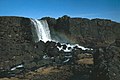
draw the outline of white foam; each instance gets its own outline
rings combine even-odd
[[[68,59],[66,60],[62,62],[65,63],[69,61],[71,59]]]
[[[67,58],[71,58],[73,56],[71,55],[69,56],[64,56]]]
[[[66,46],[68,47],[65,49],[63,49],[63,46],[62,47],[58,47],[58,46],[56,47],[60,50],[59,51],[63,50],[65,52],[71,52],[74,48],[76,46],[81,49],[84,50],[94,50],[91,48],[86,48],[82,46],[81,46],[78,44],[71,44],[61,43],[61,45],[67,45]],[[70,48],[70,49],[67,48],[71,47]]]
[[[44,59],[49,59],[48,55],[44,55],[43,58]]]
[[[59,50],[60,51],[61,51],[63,47],[62,46],[60,47],[57,46],[57,47]]]
[[[21,64],[19,65],[12,68],[11,67],[11,71],[15,70],[15,69],[23,67],[23,65]]]

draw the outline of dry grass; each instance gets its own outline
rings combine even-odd
[[[23,80],[28,80],[32,78],[33,77],[35,76],[33,75],[47,75],[53,73],[57,73],[63,70],[62,68],[60,69],[58,69],[54,67],[50,66],[51,67],[46,67],[48,68],[44,67],[40,68],[35,71],[29,72],[25,74],[25,79]],[[84,59],[80,59],[76,61],[76,63],[81,64],[93,64],[93,58],[82,58]],[[20,79],[16,77],[12,77],[10,78],[0,78],[0,80],[22,80],[24,79]]]
[[[93,59],[94,58],[84,58],[79,60],[76,62],[79,64],[94,64]]]
[[[20,79],[13,77],[9,78],[1,78],[0,80],[20,80]]]
[[[44,67],[40,68],[35,71],[29,72],[25,74],[25,78],[27,78],[23,80],[28,80],[32,78],[33,77],[35,76],[33,75],[38,75],[36,74],[41,75],[47,75],[47,74],[60,72],[62,70],[57,69],[54,67],[49,67],[45,68]],[[0,80],[22,80],[24,79],[20,79],[15,77],[10,77],[12,78],[0,78]]]
[[[35,70],[39,73],[42,74],[46,74],[59,72],[62,71],[54,68],[55,67],[46,67],[48,68],[44,68],[40,69],[42,68]]]

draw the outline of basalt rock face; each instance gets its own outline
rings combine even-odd
[[[61,17],[57,19],[52,18],[48,17],[45,17],[41,19],[45,19],[47,20],[51,30],[54,30],[51,33],[51,34],[59,36],[57,37],[52,36],[53,38],[54,39],[59,40],[57,41],[72,43],[77,43],[81,45],[93,47],[91,46],[106,46],[114,42],[116,38],[120,38],[120,23],[115,22],[110,20],[104,19],[94,19],[90,20],[85,18],[69,18],[71,17],[64,15],[66,16]]]
[[[31,45],[29,43],[33,42],[32,41],[30,29],[31,29],[30,26],[30,20],[28,18],[12,17],[0,17],[0,68],[3,69],[3,68],[6,69],[11,69],[9,68],[16,64],[21,64],[23,61],[22,60],[25,60],[20,58],[20,56],[21,56],[28,52],[27,51],[29,50],[24,50],[29,46]],[[20,60],[22,61],[16,61],[16,59],[17,59],[22,59]]]
[[[51,47],[53,46],[54,48],[54,42],[53,44],[48,42],[48,43],[45,44],[44,42],[40,41],[36,43],[34,41],[32,31],[32,27],[34,27],[34,26],[29,18],[19,17],[0,17],[0,74],[1,72],[0,77],[3,77],[8,76],[6,77],[12,76],[12,74],[16,75],[17,74],[22,73],[29,70],[34,70],[42,66],[49,64],[51,61],[42,60],[44,55],[49,52],[50,54],[50,51],[53,51]],[[17,66],[21,66],[22,69],[16,69]]]
[[[19,80],[34,80],[38,79],[43,80],[81,80],[119,80],[119,76],[120,72],[119,65],[120,42],[120,35],[118,35],[120,30],[120,24],[109,20],[96,19],[92,20],[80,18],[71,18],[67,16],[64,16],[56,20],[56,19],[48,17],[46,18],[41,18],[47,20],[50,30],[52,38],[61,42],[76,43],[80,44],[81,45],[93,47],[94,50],[83,50],[76,46],[72,49],[72,47],[67,47],[67,44],[62,44],[58,42],[57,43],[55,42],[49,41],[45,43],[41,41],[35,43],[33,38],[32,31],[32,27],[34,27],[29,18],[19,17],[0,17],[0,78],[2,77],[12,77],[7,80],[13,80],[12,76],[13,76]],[[69,52],[65,52],[66,48],[67,50],[73,49]],[[13,69],[18,66],[23,66],[20,68]],[[93,53],[94,55],[94,63],[93,60]],[[114,44],[110,44],[114,42],[116,43]],[[59,48],[63,48],[60,51]],[[3,78],[1,79],[4,80]]]
[[[34,52],[33,51],[33,43],[34,43],[32,38],[31,25],[32,27],[31,22],[29,18],[17,17],[0,17],[0,70],[1,74],[3,73],[1,72],[8,71],[13,67],[17,65],[26,63],[32,61],[32,56]]]
[[[74,78],[71,80],[74,80],[75,77],[76,79],[79,75],[76,76],[75,74],[82,73],[84,74],[79,74],[82,76],[87,75],[87,78],[85,77],[82,78],[84,79],[88,79],[90,75],[86,72],[89,72],[90,71],[92,67],[85,67],[87,66],[86,62],[85,65],[81,65],[80,60],[79,62],[80,54],[78,57],[78,54],[84,53],[87,51],[82,51],[82,50],[77,48],[75,49],[71,52],[64,52],[64,49],[68,48],[67,47],[65,44],[63,45],[60,44],[55,42],[49,41],[45,43],[41,41],[40,41],[36,43],[34,41],[32,33],[32,27],[34,27],[29,18],[19,17],[0,17],[0,78],[2,78],[2,80],[4,80],[3,77],[13,77],[21,79],[28,79],[28,80],[32,79],[51,80],[68,80],[72,78]],[[56,70],[50,68],[50,72],[52,71],[54,73],[51,73],[48,74],[49,71],[46,72],[46,70],[49,70],[49,67],[54,67],[61,68]],[[44,71],[42,72],[40,71],[36,72],[35,70],[39,69],[44,68],[45,68],[45,73]],[[61,50],[60,50],[56,47],[63,47],[63,49]],[[83,69],[84,67],[85,71],[83,70],[78,71],[79,67],[81,69]],[[34,71],[35,74],[29,73],[30,71]],[[76,66],[72,65],[75,64]],[[77,71],[78,73],[74,72]],[[71,49],[70,46],[69,49]],[[28,76],[29,74],[30,76],[30,77]],[[94,64],[89,64],[92,65]],[[88,71],[85,70],[87,69]],[[13,80],[12,78],[11,80]],[[43,74],[44,73],[46,74]],[[61,78],[62,77],[64,78]]]
[[[107,47],[103,48],[99,48],[94,55],[94,69],[93,73],[94,71],[93,76],[93,80],[119,80],[120,78],[120,44],[118,44],[120,41],[120,40],[116,40],[115,43]]]

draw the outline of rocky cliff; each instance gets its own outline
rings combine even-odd
[[[16,59],[21,59],[21,57],[19,57],[26,53],[29,54],[27,53],[31,53],[31,51],[27,50],[26,49],[27,46],[31,46],[32,40],[30,24],[30,20],[28,18],[16,17],[0,17],[0,56],[1,54],[0,58],[1,62],[0,60],[0,66],[1,68],[10,69],[10,67],[13,67],[11,66],[13,62],[14,66],[16,64],[20,64],[23,62],[21,61],[16,61]],[[10,62],[8,61],[11,60]],[[22,60],[24,60],[23,58]]]
[[[32,29],[34,26],[31,22],[30,18],[18,17],[7,17],[3,16],[5,17],[0,17],[0,76],[1,80],[12,80],[16,79],[21,80],[39,80],[37,79],[46,80],[119,80],[120,76],[119,77],[120,68],[119,59],[120,47],[120,34],[119,36],[120,30],[120,23],[114,22],[110,20],[100,19],[93,19],[91,20],[83,18],[71,18],[68,16],[64,16],[57,19],[48,17],[41,18],[47,20],[50,30],[52,38],[53,39],[59,42],[56,42],[48,41],[45,43],[41,41],[35,43],[33,38]],[[72,43],[77,43],[84,46],[93,48],[93,50],[87,49],[89,50],[83,50],[77,46],[72,47],[68,46],[70,44],[61,44],[60,41],[61,42]],[[70,52],[66,52],[65,49],[71,50]],[[58,48],[62,48],[61,50]]]
[[[34,26],[29,18],[20,17],[16,17],[10,16],[12,17],[0,17],[0,78],[4,79],[4,77],[13,77],[21,79],[32,79],[53,80],[53,78],[56,78],[56,80],[61,80],[61,77],[64,76],[62,80],[70,79],[73,75],[74,77],[72,69],[76,70],[77,71],[77,69],[73,69],[76,67],[74,66],[69,66],[74,63],[75,63],[75,59],[71,57],[69,59],[69,56],[76,56],[71,54],[72,52],[67,53],[63,51],[68,46],[64,45],[66,44],[62,45],[59,43],[53,42],[49,42],[49,41],[45,43],[41,41],[40,41],[36,43],[34,41],[32,31],[32,27],[34,27]],[[75,65],[79,68],[80,66],[81,70],[83,67],[89,71],[89,64],[87,68],[81,65]],[[41,72],[41,68],[46,71],[47,70],[48,70],[47,73],[49,73],[46,78],[46,74],[46,72]],[[84,53],[77,49],[77,51],[73,51],[77,54],[82,53]],[[59,46],[60,48],[60,46],[64,48],[64,49],[60,51],[57,47]],[[87,74],[87,78],[89,78],[89,73],[84,72]],[[30,74],[31,71],[36,74]],[[53,67],[52,70],[52,74],[51,71],[51,67]],[[54,69],[55,67],[61,69]],[[34,71],[38,69],[38,72]],[[49,71],[49,66],[50,68],[50,74]],[[57,71],[57,75],[55,75],[56,73]],[[43,74],[41,73],[45,73],[45,74]],[[11,78],[12,80],[14,79],[12,78]],[[71,60],[69,61],[66,60]],[[40,72],[39,70],[40,67]],[[79,71],[78,72],[82,72],[80,71]],[[83,75],[82,73],[81,76]],[[34,77],[31,76],[36,76]],[[68,59],[67,57],[68,55]],[[87,64],[85,65],[87,66]]]
[[[80,44],[81,45],[92,47],[94,46],[98,47],[96,46],[106,46],[112,43],[114,43],[114,42],[116,38],[120,38],[120,23],[115,22],[110,20],[104,19],[91,19],[91,20],[84,18],[71,18],[71,17],[64,15],[66,16],[60,17],[58,19],[47,17],[42,18],[42,19],[46,19],[47,20],[51,30],[54,30],[51,32],[53,39],[57,40],[61,42],[76,43]],[[56,34],[57,36],[57,37],[55,36]]]
[[[37,68],[39,65],[40,64],[36,65],[35,60],[42,59],[40,58],[41,56],[39,55],[43,55],[44,45],[44,43],[42,42],[40,42],[36,45],[40,45],[41,48],[39,50],[35,48],[36,44],[35,45],[32,33],[32,30],[33,24],[31,24],[31,20],[29,18],[19,17],[0,17],[0,73],[1,73],[0,77],[4,76],[5,74],[9,74],[13,68],[14,69],[17,66],[21,65],[23,66],[24,64],[24,68],[27,69],[31,69],[36,66]],[[20,73],[22,71],[18,70],[18,72],[16,70],[15,73]]]

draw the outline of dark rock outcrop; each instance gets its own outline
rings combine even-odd
[[[94,67],[93,80],[119,80],[120,78],[120,47],[119,46],[120,44],[118,44],[120,41],[118,40],[117,39],[116,43],[113,44],[107,47],[103,48],[99,48],[94,55]]]
[[[50,27],[50,31],[51,33],[52,39],[54,39],[61,42],[72,43],[77,43],[84,46],[91,47],[94,49],[92,50],[83,50],[76,46],[72,49],[72,47],[67,47],[67,44],[63,44],[50,41],[49,41],[45,43],[41,41],[35,43],[33,39],[32,28],[34,26],[31,22],[29,18],[19,17],[0,17],[0,77],[10,77],[12,76],[23,79],[28,79],[54,80],[80,80],[78,79],[85,80],[119,80],[120,78],[119,74],[120,74],[120,42],[120,23],[117,23],[110,20],[100,19],[94,19],[90,20],[85,18],[69,18],[71,17],[65,15],[65,16],[56,19],[48,17],[41,18],[47,20],[48,23]],[[35,72],[38,69],[44,68],[48,70],[49,70],[49,67],[53,67],[58,69],[59,72],[52,70],[56,73],[43,74]],[[65,52],[66,49],[71,50],[70,52]],[[32,71],[33,71],[34,74],[30,73],[28,73]],[[29,75],[27,77],[27,74],[30,74],[30,79]],[[64,69],[59,69],[61,68],[66,68]],[[62,48],[61,50],[58,48]],[[94,61],[93,63],[93,59],[94,57]],[[22,66],[20,67],[17,66]]]
[[[31,24],[31,20],[28,18],[20,17],[16,17],[10,16],[12,17],[0,17],[0,74],[1,72],[0,77],[3,77],[12,73],[12,74],[16,73],[20,73],[16,71],[17,69],[14,71],[15,70],[11,70],[20,65],[24,66],[22,67],[23,69],[19,70],[18,71],[24,70],[25,71],[24,69],[29,69],[33,69],[37,67],[41,66],[41,64],[38,64],[38,60],[41,60],[45,49],[45,44],[41,41],[36,44],[34,42],[32,34],[32,30],[31,27],[33,27],[33,24]]]
[[[9,70],[14,64],[14,66],[18,64],[20,64],[24,62],[27,62],[29,58],[30,60],[31,60],[32,50],[33,49],[32,46],[33,48],[32,43],[33,43],[32,38],[31,27],[30,29],[31,25],[30,26],[31,22],[29,18],[15,17],[0,17],[0,68],[2,69]]]
[[[104,19],[94,19],[90,20],[85,18],[70,18],[70,17],[66,15],[62,17],[57,18],[59,19],[50,18],[47,17],[41,18],[47,20],[51,30],[51,34],[53,35],[52,38],[61,42],[76,43],[80,44],[81,45],[93,47],[94,45],[94,47],[107,46],[115,41],[116,38],[120,37],[120,23],[115,22],[110,20]]]

